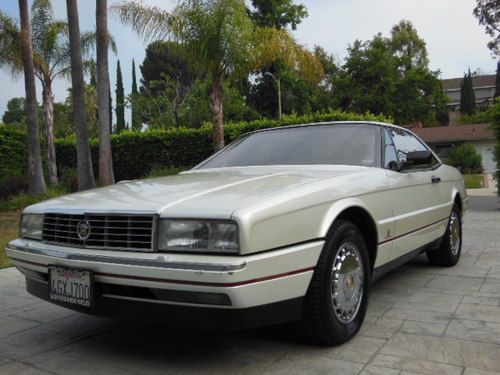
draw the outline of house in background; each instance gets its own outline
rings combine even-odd
[[[432,127],[413,126],[409,128],[433,149],[440,157],[445,156],[447,152],[453,147],[458,146],[464,143],[471,143],[475,149],[482,157],[482,163],[485,173],[494,173],[496,170],[496,164],[494,160],[494,151],[496,143],[495,135],[491,124],[487,123],[483,124],[455,125],[448,126]]]
[[[494,104],[494,100],[496,80],[496,75],[487,75],[473,76],[472,78],[476,104],[477,108],[486,108],[491,106]],[[453,78],[451,79],[446,79],[442,80],[443,89],[448,98],[448,106],[451,112],[460,110],[460,91],[463,78]]]

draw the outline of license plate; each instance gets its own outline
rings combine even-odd
[[[51,265],[49,267],[49,298],[55,301],[88,308],[92,307],[93,300],[92,293],[92,272],[85,270],[81,270]]]

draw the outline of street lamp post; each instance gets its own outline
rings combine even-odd
[[[281,84],[280,79],[270,72],[266,72],[265,74],[270,76],[276,81],[278,94],[278,117],[281,121],[282,115],[282,108],[281,89]]]

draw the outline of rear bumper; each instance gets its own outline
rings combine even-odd
[[[88,313],[125,319],[160,319],[174,325],[233,329],[244,328],[295,320],[300,317],[302,303],[323,245],[323,241],[315,241],[268,252],[244,256],[211,256],[179,254],[137,253],[71,248],[28,240],[18,239],[8,244],[6,251],[12,262],[26,277],[28,292],[48,301],[48,265],[56,265],[93,271],[95,290],[94,307],[89,311],[69,306],[64,306]]]

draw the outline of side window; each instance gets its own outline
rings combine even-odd
[[[417,151],[427,151],[427,149],[421,142],[406,131],[401,129],[393,128],[390,131],[396,148],[397,156],[399,161],[406,161],[406,156],[408,152]]]
[[[387,129],[388,128],[384,128],[385,142],[385,156],[384,160],[385,168],[388,169],[394,169],[397,164],[398,160],[398,159],[395,147],[392,138]]]
[[[396,151],[397,157],[399,161],[406,161],[406,156],[409,152],[416,151],[428,151],[428,149],[423,143],[410,133],[402,129],[395,128],[391,128],[389,131],[392,137]],[[436,164],[437,162],[436,158],[433,156],[432,160],[430,165],[424,165],[418,167],[420,168],[428,168],[431,166]]]

